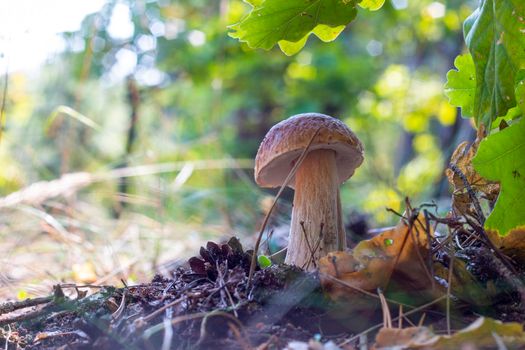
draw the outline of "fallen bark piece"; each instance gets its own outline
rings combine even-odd
[[[510,323],[504,323],[490,318],[480,317],[470,325],[450,336],[446,335],[435,335],[428,327],[411,327],[402,329],[390,328],[382,328],[376,336],[376,341],[372,348],[375,350],[396,348],[400,350],[405,349],[443,350],[450,349],[476,349],[495,348],[493,349],[520,348],[525,346],[525,335],[522,325],[514,322]]]

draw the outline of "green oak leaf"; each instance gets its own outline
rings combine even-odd
[[[489,180],[500,182],[501,189],[495,206],[485,223],[486,229],[494,230],[504,237],[512,229],[525,226],[525,121],[521,120],[499,132],[491,135],[481,142],[477,153],[472,162],[476,171],[483,177]]]
[[[253,7],[249,15],[240,22],[228,27],[232,30],[229,35],[246,43],[252,48],[262,48],[268,50],[278,43],[286,54],[292,54],[298,52],[305,44],[308,36],[313,33],[324,41],[331,41],[335,39],[349,22],[355,18],[357,12],[355,0],[268,0],[262,1],[249,0]]]
[[[286,54],[287,56],[291,56],[299,52],[305,45],[310,34],[310,33],[306,34],[303,38],[296,42],[286,41],[288,40],[282,40],[278,42],[278,44],[282,52]]]
[[[481,0],[480,5],[464,22],[465,41],[474,60],[476,75],[476,88],[473,111],[474,116],[478,125],[481,123],[490,128],[491,122],[498,117],[506,115],[508,110],[516,105],[515,90],[515,81],[518,71],[525,67],[525,15],[525,0]]]
[[[301,50],[305,45],[309,36],[313,33],[315,35],[324,42],[329,42],[335,40],[340,33],[345,29],[345,24],[337,27],[331,27],[326,25],[318,24],[311,32],[306,35],[300,40],[296,42],[292,42],[284,40],[279,41],[278,44],[280,48],[286,55],[291,56],[295,54]]]
[[[445,93],[451,104],[457,107],[461,107],[463,117],[471,117],[473,112],[474,100],[476,85],[476,79],[474,63],[471,54],[458,55],[453,63],[458,70],[450,70],[447,74],[447,81],[445,85]]]
[[[359,4],[362,8],[369,9],[367,10],[374,11],[378,10],[384,5],[385,1],[386,0],[362,0]]]

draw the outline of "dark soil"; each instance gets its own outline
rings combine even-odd
[[[77,297],[64,297],[64,287],[56,287],[54,297],[47,303],[39,307],[36,313],[22,314],[22,321],[11,323],[10,348],[19,347],[29,349],[190,349],[200,348],[235,349],[247,349],[259,346],[269,349],[281,349],[294,339],[306,341],[316,336],[323,340],[336,339],[346,330],[331,319],[330,311],[335,305],[323,296],[317,276],[289,266],[274,266],[255,272],[252,287],[248,288],[248,276],[251,252],[244,252],[236,239],[220,246],[211,242],[200,253],[201,257],[189,259],[189,267],[181,267],[174,271],[172,279],[156,276],[150,283],[122,288],[106,287],[89,296],[84,296],[79,289]]]

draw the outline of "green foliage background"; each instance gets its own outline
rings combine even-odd
[[[184,171],[171,171],[128,178],[124,194],[117,180],[99,182],[76,194],[73,200],[60,198],[39,205],[44,212],[52,212],[58,203],[84,214],[82,222],[73,222],[67,214],[54,216],[68,228],[85,230],[88,242],[96,236],[91,225],[102,220],[109,223],[100,232],[118,228],[133,215],[178,232],[177,239],[194,241],[234,234],[248,236],[255,231],[264,214],[265,200],[274,192],[259,189],[252,180],[252,171],[246,165],[254,158],[259,142],[273,124],[293,114],[314,110],[341,118],[361,137],[366,149],[366,161],[351,180],[342,186],[342,199],[347,223],[352,210],[368,214],[372,225],[387,225],[397,220],[385,210],[386,206],[399,211],[405,195],[417,202],[436,198],[443,213],[448,209],[450,195],[442,174],[450,155],[459,142],[474,136],[470,121],[459,118],[459,110],[450,105],[443,91],[447,71],[452,67],[455,57],[464,50],[462,24],[478,3],[459,0],[436,1],[432,0],[343,1],[319,0],[313,2],[319,17],[312,17],[311,8],[302,8],[289,29],[269,32],[263,39],[246,33],[259,27],[259,17],[269,16],[275,29],[283,19],[268,12],[272,7],[261,7],[261,1],[220,0],[137,1],[109,0],[100,12],[85,17],[80,31],[63,34],[67,50],[49,60],[38,72],[10,74],[0,153],[0,194],[5,195],[41,180],[52,180],[70,172],[106,173],[119,166],[154,166],[165,162],[187,165]],[[449,95],[456,106],[476,106],[471,100],[482,88],[460,77],[455,85],[449,75]],[[144,233],[141,249],[173,256],[174,245],[152,231]],[[129,37],[115,37],[110,26],[116,10],[128,14],[134,30]],[[136,90],[139,96],[135,141],[126,149],[132,104],[129,93]],[[288,193],[273,224],[274,228],[289,221],[291,192]],[[450,74],[470,76],[481,71],[466,59],[455,61],[459,72]],[[265,5],[291,6],[302,1],[266,0]],[[457,91],[463,84],[477,91],[469,98]],[[211,167],[202,165],[209,160],[217,161]],[[227,33],[248,42],[242,44]],[[275,44],[290,55],[286,57]],[[269,51],[251,49],[260,46]],[[120,212],[120,221],[112,220]]]
[[[53,60],[28,82],[27,77],[11,75],[10,99],[16,91],[23,95],[25,107],[14,101],[8,104],[5,161],[20,177],[4,173],[2,192],[6,193],[40,179],[52,179],[67,171],[111,169],[122,161],[128,124],[129,106],[126,96],[126,78],[120,72],[124,61],[130,58],[137,63],[125,73],[137,81],[141,96],[138,135],[132,153],[127,156],[130,165],[209,158],[253,158],[259,141],[270,126],[292,114],[307,111],[319,111],[342,118],[365,140],[368,163],[344,189],[345,206],[372,212],[380,223],[388,221],[383,212],[386,204],[399,210],[399,201],[406,195],[417,198],[434,196],[432,189],[441,176],[444,164],[442,135],[459,126],[454,109],[448,105],[441,91],[445,73],[453,56],[460,48],[460,23],[471,11],[460,0],[443,3],[447,11],[437,16],[431,12],[435,2],[422,0],[407,3],[406,8],[397,9],[388,1],[380,11],[370,13],[350,2],[352,13],[358,10],[361,18],[344,31],[339,40],[328,45],[312,40],[297,56],[285,57],[275,49],[269,52],[253,51],[226,36],[228,24],[239,22],[251,7],[240,1],[224,1],[211,4],[204,1],[108,2],[102,11],[85,19],[80,32],[63,34],[69,50]],[[261,193],[249,180],[242,180],[229,171],[211,171],[204,174],[194,173],[178,193],[163,192],[167,207],[175,206],[169,217],[180,220],[223,206],[226,212],[235,213],[238,202],[256,203]],[[134,27],[133,35],[128,38],[113,38],[108,29],[115,6],[128,6]],[[50,128],[46,120],[59,105],[69,106],[101,125],[101,130],[94,130],[68,117],[58,118]],[[132,192],[150,197],[149,185],[160,179],[133,179]],[[235,218],[251,226],[257,215],[243,215]],[[164,187],[173,181],[177,174],[160,175]],[[204,37],[204,43],[192,44],[191,37]],[[202,220],[221,219],[216,212]],[[32,140],[20,149],[19,140]]]

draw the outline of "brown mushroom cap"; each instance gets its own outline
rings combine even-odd
[[[352,176],[356,168],[360,166],[363,160],[363,145],[357,137],[342,121],[326,115],[315,113],[306,113],[293,116],[273,126],[268,132],[260,145],[255,161],[255,180],[260,187],[276,187],[281,186],[300,155],[316,131],[320,128],[319,132],[313,141],[309,151],[321,149],[334,150],[336,157],[337,171],[340,184]],[[295,182],[293,178],[288,185],[293,188]]]

